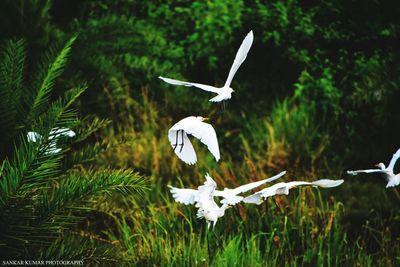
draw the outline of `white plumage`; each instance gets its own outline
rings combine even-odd
[[[219,197],[223,197],[223,198],[220,202],[223,204],[235,205],[243,200],[243,196],[239,196],[239,194],[244,193],[262,185],[266,183],[271,182],[281,177],[286,174],[286,171],[284,171],[280,173],[270,178],[269,178],[259,181],[246,184],[233,189],[230,189],[226,188],[222,191],[220,191],[216,190],[214,195]]]
[[[223,204],[220,208],[214,200],[214,195],[216,187],[215,181],[206,173],[206,180],[204,185],[198,187],[198,190],[190,189],[183,189],[177,188],[170,186],[170,191],[175,200],[176,201],[188,205],[194,204],[198,208],[197,215],[198,218],[203,218],[207,221],[208,229],[213,222],[213,228],[220,217],[224,216],[226,208],[230,207],[226,204]]]
[[[384,163],[380,163],[376,165],[380,168],[378,169],[371,169],[361,170],[351,171],[347,171],[347,173],[353,175],[357,175],[361,173],[382,173],[388,182],[385,188],[397,186],[400,184],[400,173],[396,174],[394,174],[394,167],[397,161],[400,157],[400,149],[398,149],[393,155],[393,156],[387,168]]]
[[[181,120],[171,127],[169,131],[168,136],[170,142],[176,154],[181,160],[190,165],[196,163],[197,159],[196,154],[192,145],[187,135],[189,134],[200,140],[205,145],[218,162],[220,158],[220,153],[216,133],[214,129],[209,123],[202,122],[207,119],[199,116],[195,117],[191,116]]]
[[[230,69],[229,74],[225,83],[223,87],[219,88],[212,86],[198,83],[194,83],[167,78],[159,76],[159,78],[165,82],[173,85],[177,85],[191,87],[196,87],[206,91],[219,94],[208,101],[215,102],[219,102],[230,99],[231,95],[234,90],[230,86],[233,78],[240,66],[245,60],[253,42],[254,36],[251,30],[246,36],[241,45],[235,57],[233,64]]]
[[[284,195],[282,194],[289,195],[289,190],[293,188],[298,186],[302,186],[306,185],[311,186],[327,188],[334,187],[338,186],[344,182],[343,180],[335,180],[324,179],[311,182],[302,181],[282,182],[278,183],[264,189],[249,196],[244,198],[243,201],[245,203],[257,204],[258,205],[262,203],[266,198],[277,195]]]
[[[245,203],[260,204],[267,198],[276,195],[284,194],[288,195],[291,188],[304,185],[323,187],[326,188],[338,186],[343,183],[343,180],[335,180],[323,179],[312,182],[299,181],[285,182],[278,183],[249,196],[245,197],[239,196],[239,194],[246,192],[268,182],[273,181],[283,176],[287,172],[285,171],[270,178],[248,184],[232,189],[226,189],[222,191],[216,190],[216,183],[207,173],[204,185],[199,186],[197,190],[193,189],[177,188],[169,185],[171,194],[177,202],[187,205],[194,205],[198,208],[197,215],[198,218],[205,218],[209,227],[212,222],[214,227],[220,217],[224,216],[226,209],[242,201]],[[222,205],[220,208],[214,200],[214,197],[223,197],[221,201]]]
[[[76,135],[74,131],[73,131],[68,128],[56,127],[52,129],[51,130],[49,134],[47,146],[44,149],[44,154],[54,154],[59,153],[62,149],[57,147],[57,139],[58,139],[63,136],[72,137]],[[35,132],[28,132],[27,134],[27,138],[29,142],[41,143],[43,142],[43,138],[39,133]]]

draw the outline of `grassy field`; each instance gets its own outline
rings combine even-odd
[[[379,177],[354,177],[345,175],[344,165],[336,165],[325,156],[324,150],[330,140],[325,136],[317,137],[307,131],[314,128],[310,118],[301,113],[307,111],[301,105],[291,109],[289,101],[279,102],[268,115],[262,118],[237,118],[234,108],[230,108],[222,115],[217,112],[210,114],[219,135],[222,159],[218,165],[205,148],[193,141],[199,160],[195,166],[184,165],[174,154],[165,133],[174,120],[170,116],[161,114],[144,91],[142,99],[133,105],[135,110],[132,114],[142,114],[134,119],[134,124],[121,131],[123,136],[112,136],[116,140],[131,140],[105,154],[99,162],[121,167],[127,166],[142,170],[149,177],[148,190],[139,197],[116,199],[117,204],[105,202],[98,207],[112,218],[112,230],[99,235],[111,241],[125,263],[134,262],[139,265],[176,266],[336,266],[396,266],[399,262],[399,230],[400,223],[399,208],[392,204],[399,202],[398,192],[394,189],[386,190],[384,180]],[[286,180],[345,179],[345,183],[337,188],[321,190],[310,188],[292,189],[290,196],[281,196],[268,200],[260,206],[241,204],[227,211],[225,216],[219,220],[214,230],[207,230],[205,220],[196,219],[196,209],[192,206],[186,206],[174,202],[166,185],[195,188],[204,182],[204,175],[207,171],[216,181],[219,188],[231,187],[273,175],[285,169],[290,173],[282,179]],[[227,128],[224,124],[238,124],[245,122],[241,130]],[[292,131],[296,123],[304,126],[304,132]],[[239,144],[239,149],[231,152],[230,143]],[[295,148],[289,144],[302,144]]]

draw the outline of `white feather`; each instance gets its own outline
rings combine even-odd
[[[224,87],[230,87],[233,78],[239,68],[246,58],[249,51],[252,45],[254,37],[252,31],[250,31],[246,36],[241,45],[236,55],[232,66],[231,67],[229,74],[225,83]]]
[[[226,188],[222,191],[216,190],[214,195],[216,196],[223,197],[221,201],[222,204],[227,203],[225,204],[234,205],[238,203],[243,200],[243,196],[238,196],[239,194],[244,193],[262,185],[266,183],[271,182],[281,177],[285,174],[286,174],[286,171],[284,171],[280,173],[270,178],[269,178],[259,181],[246,184],[233,189],[230,189]]]
[[[169,131],[168,137],[172,147],[175,147],[177,139],[178,140],[178,144],[174,150],[178,157],[186,163],[189,164],[194,164],[197,160],[195,152],[189,138],[187,138],[187,133],[192,135],[206,145],[208,149],[212,154],[218,162],[220,158],[220,153],[216,133],[213,127],[210,124],[202,122],[203,118],[199,117],[190,116],[181,120],[173,126],[171,128]],[[177,133],[182,130],[184,131],[183,146],[178,145],[182,143],[181,133]]]
[[[219,91],[219,89],[213,86],[201,84],[199,83],[193,83],[184,81],[174,80],[176,79],[166,78],[161,76],[157,77],[167,83],[174,85],[177,85],[189,87],[196,87],[209,92],[218,93]]]
[[[230,86],[233,78],[241,64],[244,62],[251,47],[253,40],[253,33],[251,30],[246,36],[241,45],[236,55],[228,76],[224,86],[220,88],[208,85],[177,80],[160,76],[158,78],[162,80],[167,83],[174,85],[190,87],[196,87],[209,92],[215,93],[218,95],[208,100],[211,102],[219,102],[224,101],[230,99],[232,94],[233,90]]]

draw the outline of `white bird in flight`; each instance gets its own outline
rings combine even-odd
[[[45,154],[54,154],[58,153],[62,150],[61,148],[57,148],[57,139],[62,136],[73,137],[77,134],[73,131],[68,128],[56,127],[52,129],[51,128],[48,139],[49,143],[45,149]],[[41,143],[43,142],[43,138],[39,133],[31,131],[27,133],[27,138],[29,142],[35,142]]]
[[[295,187],[300,186],[306,185],[310,186],[326,188],[335,187],[341,185],[345,180],[336,180],[322,179],[313,182],[299,181],[285,182],[281,182],[273,185],[251,195],[247,197],[242,200],[244,203],[248,203],[260,205],[261,203],[269,197],[277,195],[284,195],[282,194],[289,195],[289,190]]]
[[[184,118],[171,127],[168,133],[168,137],[174,151],[179,158],[186,163],[190,165],[196,163],[197,159],[196,154],[192,145],[187,135],[189,134],[200,140],[204,144],[208,147],[208,149],[212,154],[218,162],[220,158],[220,153],[216,133],[212,125],[204,122],[208,118],[204,118],[200,116],[195,117],[193,116]]]
[[[400,150],[399,148],[395,154],[394,153],[388,167],[386,167],[384,163],[380,163],[376,165],[377,167],[378,165],[379,169],[371,169],[361,170],[351,171],[347,171],[348,174],[355,175],[362,173],[380,173],[384,174],[385,177],[388,182],[386,186],[386,188],[396,186],[400,184],[400,173],[396,174],[394,174],[394,167],[397,161],[400,157]]]
[[[215,93],[218,95],[208,101],[215,102],[219,102],[230,99],[231,95],[234,90],[230,86],[233,78],[240,66],[245,60],[253,42],[253,33],[251,30],[246,36],[241,45],[237,53],[224,86],[220,88],[208,85],[198,83],[194,83],[176,80],[174,79],[166,78],[159,76],[164,82],[175,85],[181,85],[189,87],[196,87],[209,92]]]
[[[226,209],[238,203],[243,200],[243,197],[238,195],[260,186],[268,182],[271,182],[283,176],[287,172],[285,171],[272,177],[256,182],[251,183],[232,189],[225,188],[223,191],[217,190],[215,181],[206,173],[206,182],[196,190],[194,189],[176,188],[172,186],[168,185],[175,201],[187,205],[191,205],[195,204],[199,209],[197,214],[199,219],[204,217],[207,221],[209,227],[212,221],[215,225],[218,219],[224,215]],[[222,206],[219,208],[214,199],[215,196],[224,198],[221,200]]]
[[[173,187],[169,185],[170,189],[174,199],[178,202],[187,205],[195,204],[198,209],[197,216],[199,218],[203,218],[207,221],[208,229],[212,222],[214,228],[217,222],[220,217],[224,216],[226,209],[230,207],[228,204],[223,204],[220,208],[214,200],[214,195],[216,187],[215,181],[206,173],[206,180],[203,186],[199,186],[197,190],[193,189],[182,189]]]
[[[224,204],[234,205],[240,202],[244,199],[244,197],[239,195],[239,194],[244,193],[262,185],[266,183],[271,182],[281,177],[286,174],[286,170],[270,178],[264,179],[259,181],[246,184],[233,189],[230,189],[226,188],[222,191],[216,190],[214,196],[220,197],[224,198],[220,201],[223,205]]]

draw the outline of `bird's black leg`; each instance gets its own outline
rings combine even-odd
[[[176,133],[176,141],[174,145],[172,146],[174,147],[173,150],[174,152],[178,144],[178,139],[179,131],[180,131],[179,129]]]
[[[179,145],[181,146],[179,154],[180,152],[181,154],[184,144],[184,132],[185,131],[181,130],[181,135],[182,143]]]

